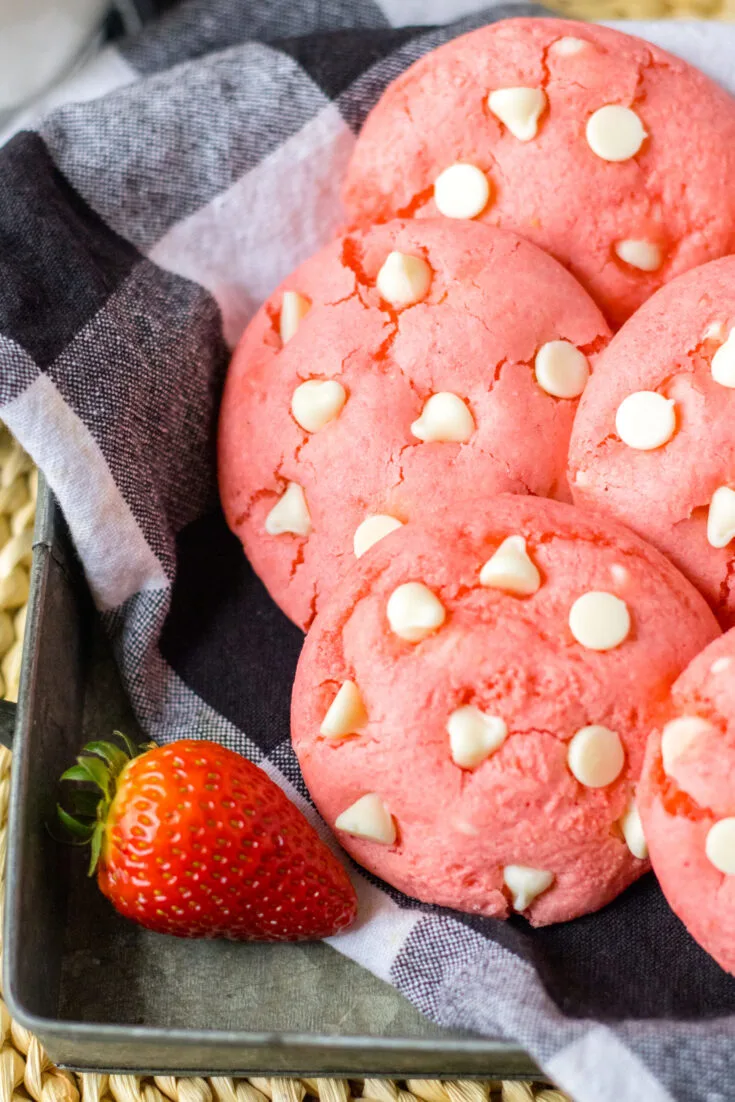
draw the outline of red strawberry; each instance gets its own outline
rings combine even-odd
[[[136,747],[120,734],[125,750],[110,742],[91,742],[61,780],[85,782],[85,788],[74,790],[71,801],[75,816],[58,808],[62,822],[78,840],[92,843],[91,876],[96,869],[99,887],[121,914],[150,929],[178,936],[277,941],[319,939],[345,929],[356,918],[356,896],[345,870],[296,808],[262,770],[235,753],[208,741],[184,740],[165,746]],[[101,791],[90,791],[90,781]]]

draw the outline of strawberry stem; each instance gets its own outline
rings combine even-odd
[[[98,757],[112,769],[119,771],[127,765],[131,757],[130,753],[122,750],[111,742],[94,741],[87,744],[84,749],[85,754],[94,755]]]
[[[94,827],[93,823],[88,824],[68,814],[61,805],[57,804],[57,810],[59,819],[66,831],[82,844],[90,842]]]
[[[69,810],[57,803],[57,815],[69,842],[90,845],[90,859],[89,876],[93,875],[99,862],[108,814],[122,775],[132,759],[148,750],[151,744],[137,746],[129,737],[121,732],[115,731],[112,735],[122,743],[122,748],[111,741],[92,741],[84,747],[75,764],[63,773],[60,780],[75,785],[68,792],[67,799]]]

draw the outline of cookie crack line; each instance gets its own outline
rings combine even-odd
[[[725,575],[721,582],[717,602],[717,610],[723,616],[727,613],[730,602],[730,598],[735,587],[735,555],[733,555],[726,565]]]
[[[414,218],[417,212],[433,198],[434,190],[434,184],[414,194],[409,202],[403,207],[396,211],[394,215],[388,213],[383,220],[389,220],[393,217],[400,219]]]
[[[510,363],[518,363],[519,366],[525,366],[532,370],[534,366],[528,360],[511,361],[509,356],[504,356],[494,365],[493,374],[486,392],[490,393],[499,379],[502,369]],[[490,336],[494,336],[494,331],[484,318],[465,307],[464,312],[481,326]],[[467,282],[478,291],[482,290],[475,281],[468,279]]]
[[[356,298],[363,308],[367,310],[371,308],[364,300],[360,292],[360,288],[358,287],[347,295],[341,298],[334,300],[329,300],[324,302],[324,306],[335,307],[341,305]]]
[[[391,459],[391,465],[397,463],[398,467],[396,480],[392,482],[388,488],[389,491],[393,491],[402,485],[405,479],[403,456],[406,451],[415,447],[415,445],[412,441],[401,446],[397,455]]]
[[[355,279],[357,285],[367,289],[370,285],[362,264],[362,257],[358,255],[359,246],[356,236],[352,234],[347,234],[343,240],[340,260],[343,267],[351,272]]]
[[[309,434],[304,431],[304,433],[301,442],[297,444],[293,454],[293,459],[294,463],[298,464],[301,453],[306,446],[309,440]]]
[[[282,455],[273,473],[273,477],[276,483],[275,488],[262,487],[254,491],[249,497],[244,511],[236,520],[237,524],[249,522],[253,512],[259,502],[276,494],[282,494],[286,491],[290,478],[283,473],[283,468],[287,460],[297,457],[307,441],[303,440],[296,448],[293,456]]]
[[[305,622],[304,632],[308,632],[317,614],[317,604],[319,597],[319,590],[315,582],[309,604],[309,612]]]
[[[394,322],[391,330],[371,355],[371,359],[377,364],[382,364],[389,360],[396,366],[407,381],[409,377],[403,369],[390,355],[393,345],[399,334],[399,324]]]
[[[568,337],[562,335],[559,339],[564,340],[573,345],[588,358],[595,356],[604,350],[607,346],[610,339],[609,335],[603,333],[599,333],[589,341],[582,344],[577,344]]]
[[[652,66],[653,59],[650,50],[647,49],[645,58],[637,64],[636,84],[631,101],[628,105],[633,111],[637,106],[644,105],[647,101],[647,93],[645,87],[645,79]]]
[[[389,316],[393,322],[397,324],[397,314],[390,304],[381,299],[377,307],[364,299],[364,294],[376,289],[375,283],[370,280],[364,268],[357,234],[348,234],[343,238],[340,259],[343,268],[351,272],[355,280],[356,286],[354,293],[359,299],[365,309],[378,309]]]
[[[550,50],[558,39],[553,39],[542,48],[539,60],[542,72],[542,79],[541,86],[544,92],[548,93],[549,88],[555,81],[550,69],[548,59]],[[551,110],[548,101],[548,94],[547,96],[547,112]]]
[[[266,488],[261,488],[253,493],[248,500],[244,511],[238,514],[234,519],[234,525],[238,528],[249,521],[253,511],[260,501],[271,496],[274,491]]]
[[[297,547],[296,554],[291,562],[288,579],[289,585],[293,582],[298,568],[304,563],[306,546],[306,539],[302,538],[299,542]]]

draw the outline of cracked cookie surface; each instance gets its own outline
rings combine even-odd
[[[605,511],[632,527],[671,558],[705,596],[725,628],[735,624],[735,382],[735,282],[735,256],[714,261],[680,277],[659,291],[615,336],[601,357],[579,407],[570,447],[570,483],[576,504]]]
[[[555,19],[503,19],[452,41],[419,60],[389,86],[365,123],[349,167],[344,193],[349,218],[359,225],[395,217],[467,217],[514,230],[541,246],[570,268],[615,325],[620,324],[663,283],[698,264],[735,251],[735,100],[699,71],[647,42],[604,27]]]
[[[643,825],[654,869],[668,902],[695,939],[728,971],[735,974],[735,628],[710,644],[677,679],[657,729],[652,733],[647,749],[639,795]]]
[[[628,530],[566,504],[503,494],[497,498],[459,502],[427,526],[411,525],[387,535],[347,576],[319,614],[305,642],[292,694],[292,736],[305,780],[320,811],[355,860],[389,883],[421,901],[504,918],[513,907],[540,926],[601,908],[649,867],[629,821],[647,736],[675,678],[696,653],[718,634],[717,624],[703,599],[666,559]],[[592,621],[574,613],[582,602],[595,605]]]
[[[226,517],[275,600],[296,623],[307,628],[323,598],[371,543],[396,525],[426,519],[455,497],[510,492],[567,497],[566,456],[577,397],[610,333],[599,310],[567,271],[531,244],[505,231],[437,220],[390,223],[337,240],[295,272],[259,311],[237,347],[227,378],[219,431],[219,481]]]

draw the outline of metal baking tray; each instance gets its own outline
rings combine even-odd
[[[442,1030],[420,1014],[391,987],[324,944],[276,945],[186,941],[146,932],[118,916],[85,875],[85,863],[77,852],[55,842],[46,826],[54,817],[58,777],[84,741],[120,727],[133,733],[137,730],[56,504],[42,486],[37,524],[19,706],[0,707],[0,729],[8,742],[14,730],[4,942],[4,996],[14,1019],[37,1035],[54,1061],[75,1068],[144,1072],[302,1075],[539,1078],[538,1068],[522,1050],[506,1043]]]

